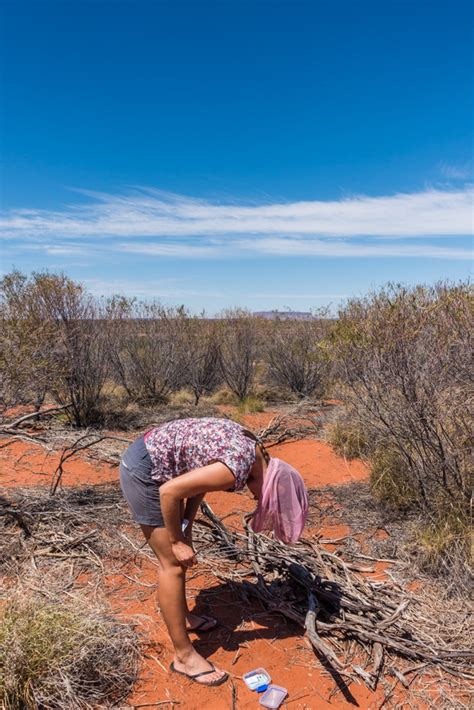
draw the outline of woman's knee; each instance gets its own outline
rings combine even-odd
[[[159,579],[164,577],[185,580],[186,569],[176,560],[160,560]]]
[[[172,550],[168,534],[164,528],[154,528],[142,525],[142,531],[147,541],[154,553],[158,561],[160,573],[165,573],[180,576],[185,574],[185,570],[175,557]]]

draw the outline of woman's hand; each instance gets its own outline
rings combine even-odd
[[[172,551],[179,563],[185,567],[189,567],[193,566],[196,560],[195,557],[195,553],[192,547],[188,542],[186,538],[186,542],[180,541],[175,542],[171,544]]]

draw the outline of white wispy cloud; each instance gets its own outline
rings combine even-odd
[[[56,256],[69,256],[84,255],[88,253],[87,247],[83,246],[79,246],[59,245],[57,246],[46,246],[46,251],[49,255]]]
[[[416,257],[452,259],[468,259],[472,257],[472,249],[467,248],[441,247],[429,244],[409,244],[397,242],[392,244],[380,243],[373,243],[367,244],[329,241],[320,239],[280,238],[267,239],[263,238],[257,243],[251,240],[240,241],[240,247],[245,250],[252,250],[261,254],[288,256],[319,256],[342,257]]]
[[[87,200],[84,204],[67,206],[62,210],[16,210],[6,213],[0,221],[0,235],[18,248],[35,245],[51,255],[79,254],[82,247],[90,251],[101,249],[161,257],[231,257],[242,254],[253,254],[343,256],[396,256],[459,259],[470,258],[468,249],[435,246],[427,240],[437,237],[469,236],[472,232],[474,189],[469,185],[457,190],[428,189],[421,192],[372,197],[362,195],[329,201],[320,200],[258,204],[243,204],[236,201],[219,202],[169,193],[151,188],[136,188],[127,194],[111,194],[80,190]],[[409,239],[426,239],[426,244],[408,244]]]
[[[473,177],[473,160],[458,164],[452,164],[444,162],[441,162],[439,166],[443,176],[451,180],[460,180],[464,181]]]
[[[164,243],[120,243],[117,247],[118,251],[154,256],[187,257],[191,251],[193,258],[199,257],[206,258],[217,256],[222,252],[217,246],[193,244],[192,245],[171,243]]]

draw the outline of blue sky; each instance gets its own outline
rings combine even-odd
[[[409,284],[468,278],[471,269],[473,160],[472,3],[464,0],[420,0],[276,2],[271,0],[205,2],[102,0],[4,0],[1,10],[1,242],[1,271],[44,269],[66,272],[100,296],[120,292],[214,312],[234,304],[260,310],[288,308],[305,311],[362,294],[391,280]]]

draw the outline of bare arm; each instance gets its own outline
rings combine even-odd
[[[227,466],[219,461],[181,475],[164,483],[160,488],[160,495],[161,507],[165,524],[175,556],[185,566],[192,565],[194,561],[194,553],[192,549],[187,543],[181,529],[180,504],[182,500],[199,498],[194,515],[200,502],[206,493],[211,491],[226,490],[235,485],[235,477]]]
[[[184,512],[184,518],[189,521],[190,526],[192,524],[199,508],[199,506],[205,496],[205,492],[196,496],[187,499]]]

